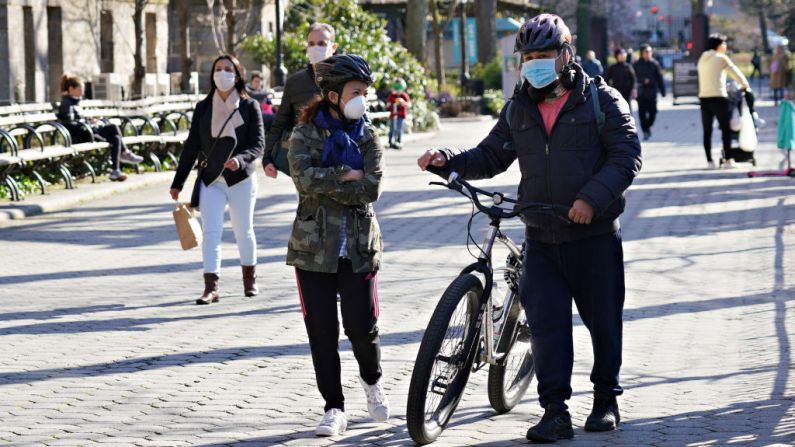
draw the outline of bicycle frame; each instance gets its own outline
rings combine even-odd
[[[481,364],[488,364],[495,365],[505,357],[506,353],[496,352],[495,346],[499,345],[499,339],[494,340],[494,312],[492,304],[493,275],[492,250],[496,241],[503,243],[513,255],[520,259],[522,258],[521,251],[511,239],[500,232],[500,218],[492,216],[481,248],[482,250],[478,257],[478,261],[466,267],[460,274],[465,274],[476,271],[484,275],[485,283],[479,311],[480,319],[476,322],[475,331],[480,332],[480,339],[484,341],[482,354],[480,360]],[[509,290],[503,306],[503,316],[510,309],[516,296],[513,291]],[[501,326],[498,333],[502,336],[503,331]],[[501,325],[505,324],[506,320],[502,318]]]

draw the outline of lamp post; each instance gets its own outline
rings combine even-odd
[[[275,0],[276,30],[276,54],[275,69],[273,70],[274,86],[284,86],[284,79],[287,72],[286,67],[284,67],[282,57],[282,23],[281,4],[281,0]]]

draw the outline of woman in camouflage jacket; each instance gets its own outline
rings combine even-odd
[[[377,273],[381,264],[382,239],[372,204],[380,196],[383,168],[383,149],[374,134],[374,130],[364,119],[367,88],[372,82],[369,68],[364,60],[354,55],[331,56],[316,65],[316,80],[323,93],[305,108],[291,136],[288,157],[291,174],[299,195],[299,203],[288,247],[287,264],[295,267],[299,293],[319,390],[325,401],[325,415],[315,431],[318,436],[332,436],[344,432],[347,426],[341,382],[341,369],[338,348],[337,294],[340,298],[343,325],[359,365],[360,381],[366,393],[370,415],[377,421],[386,421],[390,410],[381,380],[380,343],[377,322],[378,316]]]

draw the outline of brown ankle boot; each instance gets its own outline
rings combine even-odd
[[[248,266],[243,265],[242,268],[245,296],[250,297],[258,295],[258,288],[256,282],[256,265]]]
[[[205,287],[204,291],[201,297],[196,300],[196,304],[208,304],[219,301],[218,285],[219,279],[219,275],[212,273],[204,273],[204,277]]]

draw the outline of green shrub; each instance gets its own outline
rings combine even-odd
[[[411,98],[411,112],[414,119],[415,129],[424,131],[433,120],[427,116],[431,111],[425,99],[426,77],[423,65],[399,43],[391,41],[386,32],[386,22],[375,15],[364,11],[355,0],[339,0],[332,2],[321,0],[299,0],[292,2],[287,14],[284,28],[292,31],[284,33],[283,46],[285,64],[292,73],[307,63],[305,52],[305,37],[309,24],[316,22],[330,23],[336,30],[336,40],[342,53],[358,54],[368,61],[375,78],[374,88],[378,90],[389,90],[395,78],[402,77],[407,83],[407,92]],[[275,61],[274,42],[261,36],[248,38],[243,46],[244,50],[250,52],[256,61],[273,67]]]
[[[486,64],[478,64],[473,67],[471,79],[483,80],[485,89],[502,89],[502,70],[499,55],[493,59],[493,60]]]
[[[484,102],[486,108],[492,115],[497,116],[505,105],[505,101],[502,90],[497,90],[491,89],[485,91],[483,97]]]

